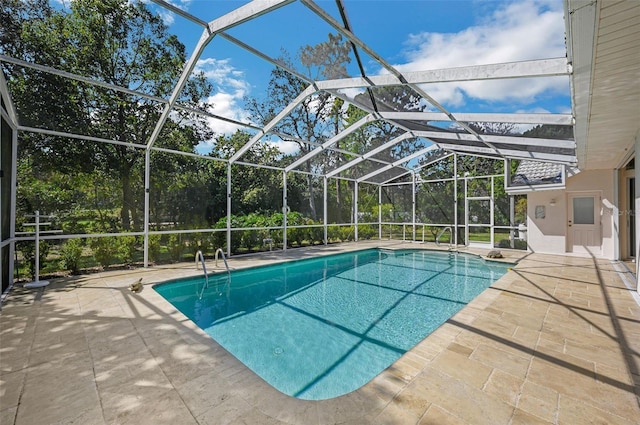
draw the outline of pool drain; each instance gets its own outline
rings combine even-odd
[[[283,348],[279,347],[276,347],[273,351],[274,355],[278,356],[282,354],[284,352]]]

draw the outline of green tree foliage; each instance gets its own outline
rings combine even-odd
[[[185,62],[185,49],[175,36],[169,34],[160,17],[152,14],[143,3],[123,0],[85,0],[71,2],[69,10],[52,9],[47,6],[41,12],[34,5],[39,2],[13,2],[3,5],[2,19],[12,28],[21,28],[14,34],[2,34],[2,49],[13,56],[154,96],[168,98]],[[143,145],[148,142],[164,105],[142,96],[128,94],[28,69],[20,69],[14,66],[10,71],[9,85],[23,125],[42,127],[79,134],[86,134],[123,143]],[[70,173],[102,171],[115,179],[120,185],[120,228],[141,227],[141,217],[144,150],[127,145],[76,141],[70,143],[69,139],[22,132],[20,160],[30,157],[33,165],[45,171],[55,170]],[[176,113],[163,129],[161,139],[166,147],[189,151],[200,141],[211,135],[203,119],[195,115]],[[213,89],[203,75],[194,75],[182,92],[181,102],[194,107],[206,108],[201,102]],[[186,121],[190,122],[188,126],[180,125]]]
[[[276,128],[279,132],[292,136],[292,140],[299,145],[301,156],[316,148],[315,143],[322,143],[342,129],[342,124],[340,102],[328,92],[320,92],[303,100],[293,111],[277,124]],[[350,62],[349,45],[340,35],[328,34],[328,41],[312,46],[304,46],[298,53],[297,57],[311,80],[340,78],[348,76],[346,65]],[[282,69],[277,68],[272,71],[265,98],[263,101],[253,98],[245,100],[254,120],[264,125],[269,122],[298,96],[308,86],[306,82]],[[317,183],[313,175],[309,174],[307,178],[307,199],[309,213],[314,220],[318,215],[316,204],[314,187]],[[304,170],[310,173],[318,170],[313,168],[324,162],[320,155],[317,159],[306,161]],[[289,68],[295,68],[286,51],[279,60]]]

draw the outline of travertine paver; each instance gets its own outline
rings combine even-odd
[[[285,396],[268,385],[227,352],[149,287],[152,283],[197,274],[192,264],[109,272],[56,280],[48,288],[32,291],[14,287],[0,314],[0,424],[337,424],[569,424],[598,423],[632,425],[640,423],[640,308],[609,261],[589,258],[513,253],[512,258],[525,256],[515,268],[381,374],[359,390],[331,400],[305,401]],[[350,244],[234,258],[228,262],[236,268],[376,246],[417,248],[421,245],[376,241],[361,244]],[[141,276],[147,287],[141,294],[132,294],[126,287]]]

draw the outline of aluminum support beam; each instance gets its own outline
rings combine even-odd
[[[208,24],[206,21],[202,20],[180,8],[166,1],[162,0],[150,0],[154,3],[162,7],[167,9],[176,14],[183,17],[188,20],[201,26],[204,28],[208,28]]]
[[[84,136],[71,133],[57,131],[23,126],[19,126],[17,130],[22,131],[43,134],[60,137],[64,137],[86,141],[91,141],[111,144],[142,149],[147,147],[144,145],[108,139],[101,138],[90,136]]]
[[[412,173],[412,241],[416,241],[416,184],[417,176],[414,170]]]
[[[250,149],[267,133],[272,129],[292,111],[296,107],[309,96],[316,92],[316,88],[312,85],[310,85],[301,93],[286,107],[279,113],[262,129],[262,133],[257,134],[236,152],[229,160],[231,164],[236,161]]]
[[[354,194],[353,211],[354,233],[354,241],[358,243],[358,200],[359,186],[357,180],[354,185]]]
[[[416,136],[410,133],[405,133],[393,139],[374,149],[347,163],[327,174],[327,177],[332,177],[338,174],[343,171],[352,167],[365,160],[370,158],[378,153],[395,145],[406,139],[411,138]]]
[[[168,103],[165,107],[161,115],[147,144],[148,149],[155,144],[164,125],[171,111],[193,71],[197,63],[205,48],[217,33],[224,31],[289,3],[294,0],[255,0],[238,8],[223,16],[215,20],[208,23],[207,27],[203,32],[191,56],[187,62],[178,81],[175,86]]]
[[[144,212],[144,231],[143,254],[143,262],[144,268],[148,268],[149,256],[149,235],[150,213],[150,170],[151,166],[150,157],[150,150],[146,149],[145,152],[145,161],[144,184],[145,189],[144,198],[145,211]]]
[[[40,65],[17,59],[4,55],[0,54],[0,61],[14,64],[20,66],[29,68],[78,81],[92,85],[105,88],[119,92],[141,97],[161,103],[169,103],[166,99],[144,93],[126,88],[83,76],[60,70],[47,66]]]
[[[287,190],[287,172],[283,170],[283,206],[282,210],[283,214],[283,251],[287,251],[287,215],[288,211]]]
[[[499,152],[488,142],[484,141],[482,137],[467,125],[454,117],[452,113],[448,111],[436,100],[428,94],[420,87],[414,83],[410,83],[406,80],[405,76],[371,49],[368,45],[355,36],[352,32],[347,30],[338,23],[333,17],[328,14],[311,0],[301,0],[301,2],[343,35],[354,44],[360,47],[385,68],[389,72],[397,78],[400,84],[407,85],[419,94],[426,100],[439,110],[447,115],[451,121],[455,122],[470,133],[476,136],[478,140],[492,149],[499,155]]]
[[[466,122],[489,122],[502,123],[527,124],[570,125],[574,125],[574,119],[572,115],[568,114],[549,114],[523,113],[503,114],[481,113],[456,113],[456,118],[461,121]],[[391,120],[433,121],[449,121],[449,116],[441,112],[380,112],[381,118]]]
[[[549,59],[492,64],[432,70],[408,72],[402,74],[407,84],[421,84],[468,81],[504,79],[561,76],[568,76],[572,72],[566,58]],[[403,84],[396,75],[389,74],[370,76],[366,78],[360,77],[318,81],[318,88],[325,90],[333,90],[351,88],[381,87]]]
[[[499,149],[501,157],[496,157],[496,159],[500,159],[509,158],[534,160],[546,162],[552,162],[575,166],[576,162],[576,155],[564,155],[544,153],[513,150],[503,149]],[[481,147],[473,147],[450,144],[439,144],[444,149],[470,155],[474,155],[475,153],[486,154],[496,154],[492,149]]]
[[[323,180],[324,185],[323,186],[323,233],[324,245],[328,245],[328,230],[327,226],[328,220],[328,178],[324,175]]]
[[[491,143],[515,145],[571,149],[575,149],[576,145],[575,141],[571,140],[532,138],[513,136],[482,135],[484,140]],[[436,139],[457,140],[478,142],[477,138],[469,134],[461,133],[421,131],[415,131],[414,135],[430,139]]]
[[[227,196],[227,211],[226,228],[227,250],[227,257],[231,257],[231,221],[232,199],[232,167],[231,163],[227,163],[227,186],[226,190]]]
[[[9,117],[7,121],[9,121],[14,126],[18,125],[18,120],[14,105],[5,79],[4,73],[0,69],[0,95],[4,101],[5,108],[7,113]]]
[[[454,227],[453,236],[456,249],[458,245],[458,189],[457,185],[458,181],[457,166],[457,156],[454,152],[453,157],[455,158],[453,159],[454,183],[454,197],[453,201],[454,209]]]
[[[204,30],[191,56],[187,62],[178,81],[175,86],[169,100],[168,104],[166,104],[161,115],[158,120],[147,144],[147,149],[150,149],[156,142],[165,123],[168,118],[172,108],[176,103],[180,95],[199,59],[202,53],[214,36],[207,30]]]
[[[422,149],[395,162],[379,169],[368,174],[356,180],[358,182],[366,181],[368,179],[384,172],[394,167],[396,167],[415,158],[423,155],[438,148],[437,144],[429,146],[429,147]]]
[[[290,171],[296,168],[310,159],[316,156],[326,149],[344,138],[350,134],[356,131],[363,126],[371,122],[376,121],[376,116],[369,114],[347,128],[321,145],[297,160],[286,168],[286,171]]]

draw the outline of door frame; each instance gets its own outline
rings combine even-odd
[[[597,229],[598,244],[593,246],[597,249],[597,254],[602,254],[602,211],[602,191],[595,190],[597,191],[571,191],[566,193],[566,200],[567,204],[565,225],[566,233],[566,252],[575,252],[574,247],[572,231],[573,221],[573,197],[594,197],[594,225]]]
[[[471,197],[465,198],[465,238],[466,246],[473,246],[486,248],[488,244],[493,249],[494,245],[494,200],[493,196],[483,196],[479,197]],[[489,201],[490,205],[489,209],[490,217],[489,223],[471,224],[469,218],[470,211],[469,206],[469,201]],[[490,233],[490,239],[489,243],[479,242],[471,242],[469,238],[469,227],[489,227]]]

